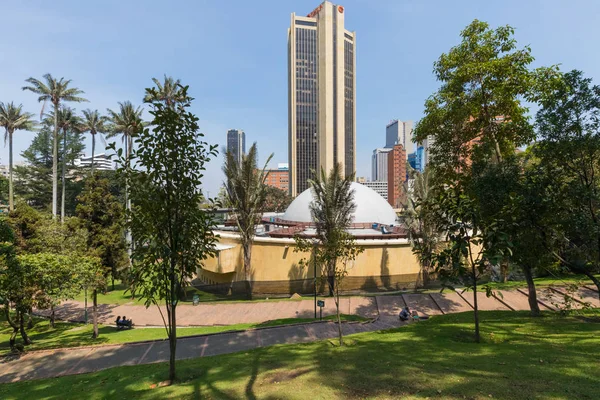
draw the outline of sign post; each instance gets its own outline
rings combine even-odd
[[[322,310],[325,305],[325,304],[324,300],[319,300],[317,301],[317,305],[318,305],[320,309],[319,314],[320,312],[320,320],[322,320]]]

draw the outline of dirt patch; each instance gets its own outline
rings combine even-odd
[[[305,368],[301,369],[297,369],[292,371],[275,371],[270,373],[265,379],[268,383],[276,383],[288,381],[294,379],[299,376],[303,375],[312,371],[312,368]]]

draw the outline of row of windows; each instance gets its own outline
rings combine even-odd
[[[299,194],[307,188],[307,181],[310,177],[310,170],[316,168],[317,152],[316,136],[318,127],[317,110],[318,95],[317,76],[317,31],[313,30],[296,28],[296,122],[296,189]]]

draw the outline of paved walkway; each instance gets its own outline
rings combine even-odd
[[[15,360],[6,359],[0,360],[0,383],[36,379],[91,372],[118,366],[134,365],[168,361],[169,353],[168,340],[154,342],[41,351],[27,353]],[[408,306],[423,315],[431,316],[472,310],[473,294],[468,292],[462,293],[457,291],[448,293],[388,295],[369,297],[355,297],[345,298],[342,307],[344,313],[376,317],[372,323],[343,323],[344,335],[399,327],[403,324],[397,317],[401,308]],[[337,337],[337,325],[332,322],[319,322],[183,338],[178,339],[177,359],[186,359],[230,353],[279,344],[303,343]],[[313,312],[312,302],[304,300],[296,302],[266,302],[184,306],[183,318],[190,324],[200,321],[218,321],[222,323],[258,322],[292,316],[311,317]],[[523,290],[500,291],[498,297],[487,298],[483,295],[477,297],[480,310],[529,310],[527,295]],[[564,288],[538,289],[538,300],[542,308],[552,310],[564,301]],[[581,307],[585,301],[596,307],[600,307],[597,291],[583,286],[574,302],[574,307]],[[133,306],[120,306],[128,308],[123,313],[140,320],[155,323],[151,314],[144,316],[143,311],[149,312],[142,306],[139,315],[132,311]],[[71,305],[60,310],[66,314]],[[111,320],[112,316],[107,313],[102,317]],[[122,310],[119,306],[106,311]],[[194,313],[203,316],[195,318]],[[327,308],[327,313],[331,313],[331,308]],[[333,303],[332,299],[325,303]]]

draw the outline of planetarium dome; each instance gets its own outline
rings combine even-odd
[[[369,187],[353,182],[350,187],[354,192],[354,200],[356,207],[353,218],[353,223],[374,223],[392,225],[396,223],[396,213],[387,201],[381,196]],[[286,221],[309,223],[312,222],[310,210],[310,204],[314,198],[311,189],[309,188],[296,197],[289,206],[281,218]]]

